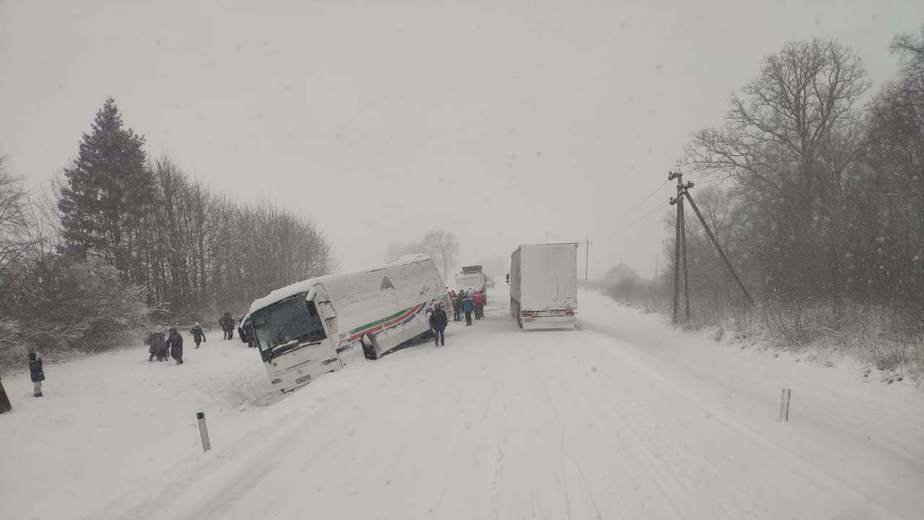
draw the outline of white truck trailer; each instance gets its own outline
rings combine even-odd
[[[520,245],[511,255],[510,278],[510,313],[522,329],[536,329],[575,328],[577,305],[577,243],[553,243]]]
[[[436,300],[448,307],[448,296],[443,282],[432,260],[424,255],[409,255],[382,266],[361,272],[329,275],[310,279],[273,291],[265,297],[255,300],[244,320],[244,328],[254,339],[272,384],[283,392],[292,390],[309,382],[322,374],[337,370],[362,353],[368,358],[374,359],[400,345],[430,331],[427,310]]]

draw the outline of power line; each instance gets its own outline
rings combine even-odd
[[[656,187],[638,203],[631,207],[620,215],[620,219],[621,218],[625,217],[634,212],[640,208],[647,202],[660,190],[669,182],[669,180],[665,180]]]
[[[651,208],[651,209],[632,221],[621,229],[618,231],[620,232],[624,231],[632,227],[640,222],[645,218],[650,216],[658,210],[663,210],[663,206],[659,205]]]

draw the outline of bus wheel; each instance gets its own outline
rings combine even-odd
[[[374,360],[378,359],[378,355],[375,346],[376,342],[374,336],[367,336],[369,339],[369,341],[362,341],[364,355],[367,359]]]

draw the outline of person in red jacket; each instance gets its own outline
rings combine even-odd
[[[480,291],[478,291],[473,294],[472,301],[474,305],[475,317],[477,319],[481,319],[483,316],[483,311],[485,303],[484,294]]]

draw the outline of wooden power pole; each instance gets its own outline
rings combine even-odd
[[[691,182],[683,183],[681,172],[669,172],[668,180],[677,180],[677,196],[670,199],[670,205],[677,205],[674,269],[673,323],[681,323],[680,309],[681,275],[684,298],[684,311],[682,323],[686,323],[691,315],[685,231],[684,204],[685,199],[690,205],[701,224],[708,237],[744,295],[749,305],[753,305],[753,300],[731,263],[689,192],[695,184]]]
[[[674,290],[673,307],[673,323],[680,323],[680,309],[681,275],[683,279],[684,310],[683,323],[690,319],[690,303],[685,232],[684,209],[684,194],[687,188],[692,187],[692,183],[684,185],[681,172],[669,172],[668,180],[676,180],[677,196],[670,199],[670,205],[677,205],[677,212],[675,226]]]

